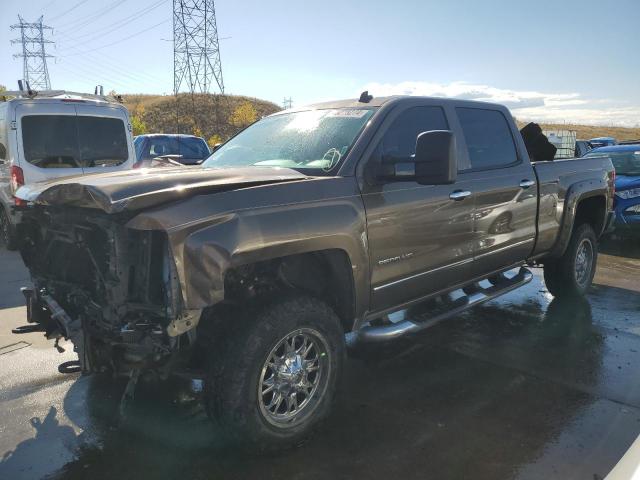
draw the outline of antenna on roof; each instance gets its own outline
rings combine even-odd
[[[368,93],[370,92],[367,91],[365,91],[361,93],[359,100],[360,103],[369,103],[373,98],[373,96]]]

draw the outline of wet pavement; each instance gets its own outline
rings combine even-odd
[[[9,330],[25,322],[19,287],[27,276],[17,255],[0,251],[0,479],[43,478],[77,479],[214,478],[315,478],[562,479],[603,479],[640,433],[640,255],[618,245],[608,245],[600,257],[596,284],[586,301],[564,303],[551,299],[536,269],[533,283],[408,340],[355,352],[346,365],[344,378],[333,416],[307,444],[292,451],[260,457],[246,456],[226,448],[208,422],[200,404],[198,384],[178,380],[140,386],[124,418],[119,423],[116,413],[123,385],[103,378],[58,374],[58,363],[74,358],[69,348],[61,356],[39,334],[11,335]]]

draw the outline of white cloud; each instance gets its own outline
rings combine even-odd
[[[397,84],[383,83],[370,83],[363,87],[375,96],[410,95],[444,97],[493,102],[506,105],[518,119],[545,122],[586,124],[597,125],[611,125],[632,127],[640,125],[640,106],[622,106],[600,99],[586,99],[578,93],[546,93],[534,91],[522,91],[496,88],[487,85],[456,82],[447,84],[405,81]]]

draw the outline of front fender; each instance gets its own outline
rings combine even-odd
[[[226,206],[242,207],[250,192],[241,190],[214,195],[193,198],[172,206],[139,216],[128,224],[129,228],[148,229],[162,229],[167,232],[186,309],[199,309],[216,304],[224,299],[224,278],[229,269],[250,263],[303,253],[333,249],[339,249],[347,254],[352,266],[356,313],[366,311],[369,295],[369,265],[366,244],[366,219],[362,201],[352,177],[327,182],[319,189],[311,186],[309,181],[304,184],[272,185],[253,190],[252,204],[260,203],[261,196],[266,200],[270,197],[264,192],[283,193],[292,203],[273,205],[266,204],[224,212]],[[333,194],[327,198],[329,191]]]

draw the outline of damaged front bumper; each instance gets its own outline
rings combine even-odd
[[[60,339],[71,340],[79,358],[79,368],[84,373],[109,371],[119,375],[129,375],[136,370],[154,370],[168,374],[185,349],[195,343],[195,333],[202,311],[184,309],[175,266],[163,232],[136,231],[101,215],[86,213],[53,215],[48,211],[41,210],[29,214],[21,226],[22,244],[21,253],[31,273],[33,288],[23,289],[27,306],[28,321],[33,324],[58,346]]]

